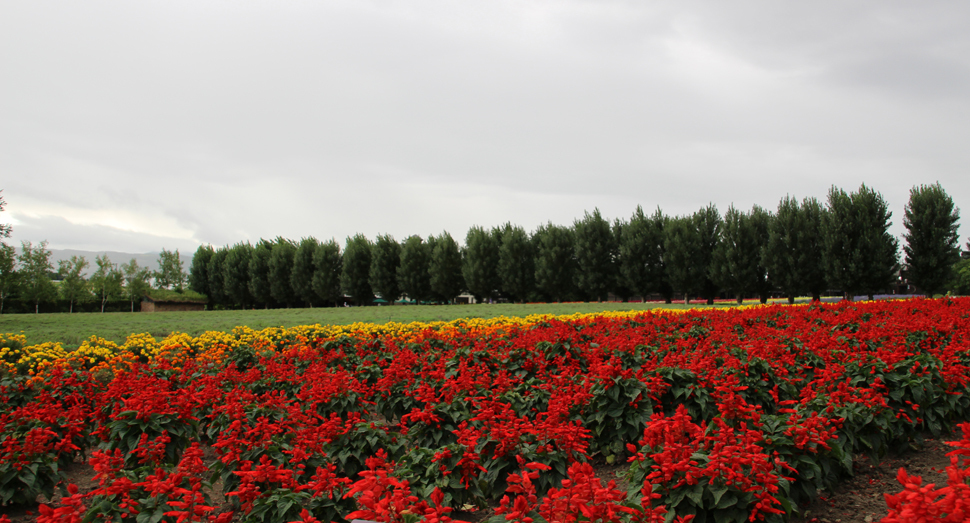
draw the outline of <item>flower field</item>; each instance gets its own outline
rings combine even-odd
[[[136,334],[120,345],[93,336],[71,352],[56,344],[27,345],[22,335],[4,335],[0,341],[0,504],[9,505],[45,500],[38,510],[37,521],[271,521],[448,521],[494,507],[493,521],[715,522],[786,521],[819,493],[851,475],[853,455],[880,456],[960,427],[963,439],[955,443],[949,484],[938,489],[900,471],[901,492],[887,497],[891,514],[883,521],[965,521],[970,513],[970,423],[970,370],[970,298],[754,307],[725,310],[637,312],[385,325],[315,326],[170,336],[162,340]],[[63,481],[64,469],[82,455],[96,471],[96,487],[83,491]],[[596,477],[592,460],[624,464],[624,489]],[[219,489],[230,502],[220,507],[211,497]]]

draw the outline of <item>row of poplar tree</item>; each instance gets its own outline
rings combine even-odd
[[[954,266],[960,259],[958,231],[959,211],[940,184],[912,188],[905,211],[904,260],[900,265],[898,240],[889,232],[891,214],[882,195],[863,185],[852,194],[832,186],[825,205],[815,199],[783,198],[774,213],[757,206],[746,213],[731,206],[722,216],[712,204],[688,216],[668,217],[659,210],[648,216],[639,206],[628,220],[607,221],[597,209],[568,226],[545,224],[529,234],[521,227],[510,224],[490,229],[472,226],[461,245],[447,232],[425,238],[415,235],[398,242],[389,235],[380,235],[373,241],[360,234],[347,239],[344,250],[333,240],[322,242],[310,237],[297,242],[282,238],[215,248],[203,245],[195,253],[189,275],[189,288],[208,296],[213,305],[229,308],[339,304],[348,299],[358,305],[372,304],[377,297],[392,303],[402,296],[417,302],[449,302],[467,291],[479,301],[502,298],[512,301],[578,301],[657,296],[669,302],[677,295],[702,297],[712,304],[715,296],[758,297],[764,302],[774,292],[790,298],[805,294],[817,299],[826,291],[837,290],[848,296],[883,292],[904,279],[929,296],[942,290],[952,276]]]

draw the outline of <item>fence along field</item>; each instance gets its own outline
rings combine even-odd
[[[341,521],[359,518],[380,521],[447,521],[451,518],[474,519],[494,508],[493,521],[785,521],[818,494],[851,474],[853,455],[878,456],[918,441],[926,433],[937,437],[966,420],[970,406],[970,298],[705,310],[623,312],[555,318],[472,320],[436,324],[317,326],[171,336],[163,340],[137,335],[122,345],[93,337],[74,351],[57,353],[51,344],[24,347],[22,336],[5,337],[0,492],[4,504],[41,501],[39,522],[132,518],[139,521]],[[901,473],[906,489],[890,500],[889,521],[917,521],[930,514],[944,521],[962,521],[969,498],[967,487],[970,425],[963,425],[948,486],[922,491],[919,481]],[[82,452],[97,473],[97,485],[86,493],[61,482],[63,471]],[[627,490],[597,478],[589,462],[595,457],[626,464]]]

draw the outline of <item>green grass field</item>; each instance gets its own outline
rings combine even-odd
[[[159,339],[173,332],[182,332],[195,336],[207,331],[228,331],[237,326],[245,325],[255,329],[313,324],[343,325],[358,322],[377,322],[447,321],[460,318],[490,318],[500,316],[526,316],[534,314],[548,314],[557,315],[622,310],[644,310],[659,307],[675,308],[702,307],[707,305],[665,305],[654,303],[607,303],[433,305],[408,305],[335,308],[250,310],[224,311],[137,313],[14,314],[0,315],[0,333],[26,334],[28,345],[49,341],[62,343],[65,348],[74,348],[93,334],[121,344],[129,334],[147,332]],[[718,307],[731,306],[719,303]]]

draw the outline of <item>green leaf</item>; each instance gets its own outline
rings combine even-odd
[[[699,484],[695,484],[691,490],[686,493],[686,497],[697,507],[703,507],[703,487]]]
[[[729,488],[725,485],[716,487],[712,485],[710,489],[714,497],[714,501],[715,507],[719,503],[724,494],[728,492]]]

